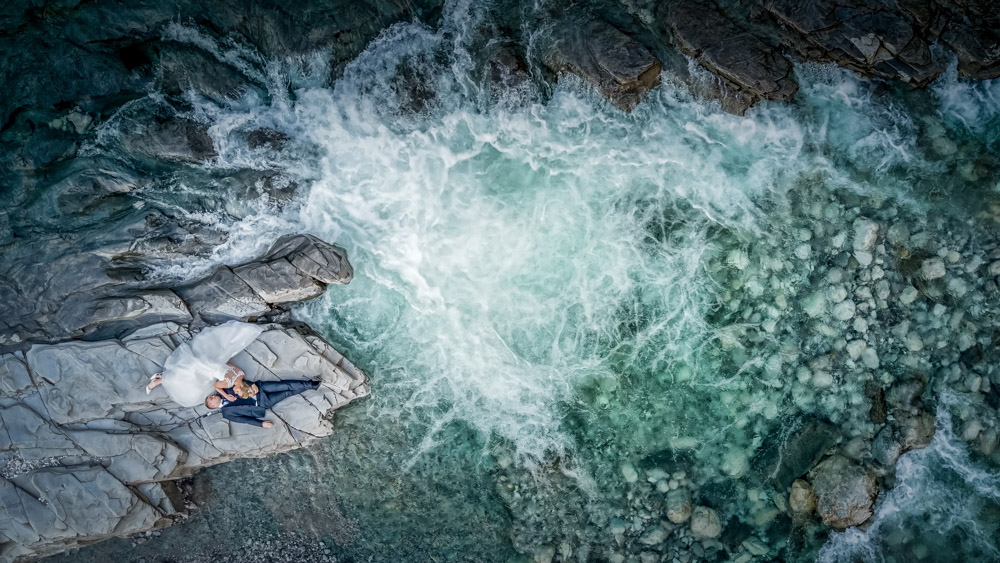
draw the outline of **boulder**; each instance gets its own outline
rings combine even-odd
[[[667,494],[666,502],[667,518],[672,522],[678,524],[685,522],[690,518],[693,510],[692,506],[691,493],[685,488],[680,488],[669,491]]]
[[[932,441],[936,430],[934,417],[929,413],[921,411],[914,414],[906,413],[907,414],[900,413],[897,418],[903,451],[909,451],[915,449],[921,449],[927,447]]]
[[[264,98],[263,91],[255,85],[240,70],[209,53],[194,46],[173,41],[164,41],[156,46],[157,64],[160,71],[159,82],[162,90],[171,94],[179,94],[189,91],[193,91],[206,98],[218,103],[225,103],[237,99],[246,92],[253,91]]]
[[[813,512],[817,505],[817,499],[810,485],[806,480],[798,479],[793,482],[789,496],[788,504],[793,514],[801,516],[807,515]]]
[[[527,67],[523,59],[516,55],[511,48],[500,47],[491,55],[486,64],[485,80],[489,91],[493,99],[508,101],[520,100],[527,97],[532,89]]]
[[[840,65],[866,76],[900,80],[919,87],[930,84],[945,68],[931,57],[930,46],[933,40],[924,37],[925,30],[910,14],[895,9],[892,3],[872,3],[859,0],[818,0],[807,2],[792,0],[769,0],[764,3],[765,8],[783,24],[798,32],[810,48],[817,49]]]
[[[72,338],[94,340],[123,337],[135,330],[154,323],[198,324],[274,317],[282,311],[271,306],[317,297],[328,284],[347,284],[353,276],[353,269],[343,248],[324,242],[310,235],[291,235],[279,238],[263,258],[233,268],[222,266],[202,280],[171,289],[153,288],[138,274],[154,256],[170,261],[197,249],[174,244],[179,239],[193,238],[214,242],[208,233],[185,231],[163,233],[174,248],[160,248],[157,243],[141,239],[125,244],[117,241],[96,251],[70,251],[56,260],[57,266],[48,269],[28,267],[32,249],[26,248],[0,267],[0,299],[8,299],[14,309],[0,323],[0,352],[20,348],[23,341],[42,342]],[[146,261],[121,263],[117,256],[146,255]]]
[[[759,100],[789,101],[799,88],[792,75],[793,64],[762,38],[738,24],[720,11],[716,6],[690,0],[683,0],[664,4],[665,8],[660,13],[660,25],[671,33],[678,47],[686,54],[695,59],[708,70],[749,95],[747,107]]]
[[[714,509],[703,506],[697,506],[693,511],[691,516],[690,527],[692,535],[698,538],[716,538],[720,536],[722,532],[722,528],[721,521],[717,513]]]
[[[783,491],[797,478],[809,471],[824,454],[836,441],[839,435],[835,427],[821,420],[812,417],[790,422],[782,432],[767,437],[760,448],[751,459],[750,464],[755,478],[760,481],[769,483]]]
[[[259,261],[267,261],[285,258],[301,272],[313,278],[321,284],[348,284],[353,277],[353,268],[347,259],[346,250],[338,246],[327,243],[311,235],[303,234],[301,235],[287,235],[278,239]]]
[[[818,513],[826,525],[839,529],[861,525],[873,515],[873,508],[878,492],[875,472],[841,455],[833,455],[816,466],[809,475],[816,498],[816,507]]]
[[[891,424],[886,424],[876,435],[872,442],[871,451],[872,458],[879,464],[884,467],[892,467],[904,451],[902,443],[895,425]]]
[[[268,304],[245,282],[228,267],[223,266],[217,269],[211,276],[193,284],[177,288],[176,292],[187,304],[191,311],[205,321],[219,323],[229,320],[237,320],[246,321],[252,318],[263,316],[271,310]]]
[[[543,63],[554,73],[569,72],[596,86],[609,101],[624,111],[631,111],[641,100],[647,92],[659,83],[660,63],[645,47],[610,24],[582,11],[566,17],[558,18],[540,39]]]

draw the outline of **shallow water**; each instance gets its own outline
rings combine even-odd
[[[574,79],[564,79],[548,94],[527,86],[497,101],[481,87],[468,48],[477,42],[475,6],[454,3],[440,32],[412,23],[391,28],[352,64],[332,90],[316,86],[322,65],[273,63],[267,71],[276,83],[269,106],[252,97],[224,108],[196,99],[195,117],[212,120],[219,167],[281,168],[305,190],[291,203],[221,194],[219,212],[197,218],[225,225],[232,237],[209,261],[163,268],[163,277],[189,275],[256,255],[279,234],[307,231],[348,248],[356,279],[295,310],[371,376],[373,397],[338,414],[338,434],[310,450],[212,468],[196,479],[208,502],[192,519],[139,546],[120,539],[66,557],[78,560],[184,557],[230,551],[250,537],[320,542],[333,556],[348,560],[504,561],[521,555],[583,561],[683,553],[695,559],[726,560],[752,539],[769,548],[768,557],[826,561],[982,560],[997,559],[998,462],[960,438],[953,425],[977,417],[994,429],[980,392],[968,390],[957,356],[995,330],[1000,307],[995,281],[984,273],[996,256],[1000,192],[996,156],[1000,140],[1000,82],[966,83],[946,75],[927,91],[877,93],[874,85],[833,67],[799,66],[801,90],[793,104],[763,104],[742,117],[728,115],[666,80],[631,114],[621,113]],[[930,448],[905,455],[897,466],[896,488],[882,496],[871,528],[840,533],[794,522],[781,510],[784,491],[771,491],[756,478],[753,458],[770,436],[807,415],[836,423],[842,444],[855,437],[872,438],[865,383],[887,385],[917,370],[931,382],[925,400],[937,405],[938,435]],[[662,519],[665,490],[684,486],[723,516],[723,541],[696,546],[680,526],[658,545],[636,540]],[[959,254],[946,281],[921,288],[922,298],[904,305],[906,255],[944,255]],[[856,220],[877,221],[882,248],[867,267],[852,256]],[[248,148],[244,132],[263,125],[292,138],[284,152]],[[149,187],[146,198],[183,207],[184,194],[205,189],[179,182]],[[414,106],[413,74],[434,94]],[[857,339],[870,351],[854,359],[845,349]],[[174,37],[202,41],[195,31],[177,28]],[[910,333],[921,341],[920,351],[902,345]],[[853,303],[849,319],[843,311],[841,288]],[[220,57],[246,56],[220,46]],[[114,143],[113,123],[101,142]],[[883,237],[894,226],[898,245]]]

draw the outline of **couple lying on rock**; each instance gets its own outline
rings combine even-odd
[[[319,387],[320,382],[307,380],[264,381],[246,382],[243,370],[227,361],[241,352],[263,332],[263,328],[251,324],[232,321],[221,325],[204,329],[190,341],[177,347],[165,362],[163,373],[154,374],[146,388],[147,394],[161,385],[173,401],[185,407],[192,407],[202,403],[210,409],[220,409],[224,418],[231,421],[269,428],[273,428],[273,423],[264,419],[267,410],[286,398]]]

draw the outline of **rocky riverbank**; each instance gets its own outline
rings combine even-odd
[[[175,481],[207,466],[240,458],[267,456],[307,445],[332,432],[332,411],[370,393],[368,378],[307,326],[289,321],[281,306],[319,296],[328,284],[350,282],[352,269],[343,250],[309,236],[290,236],[277,241],[261,259],[232,268],[223,266],[203,280],[177,288],[114,288],[114,296],[104,295],[85,307],[72,304],[73,324],[57,323],[47,333],[58,335],[54,343],[29,342],[0,356],[0,415],[5,431],[0,447],[0,500],[5,516],[0,522],[0,555],[6,560],[49,554],[108,538],[168,526],[187,511],[186,501]],[[179,344],[188,340],[203,326],[232,319],[264,323],[265,332],[233,360],[251,380],[310,379],[323,381],[319,389],[285,400],[273,410],[274,429],[231,423],[204,407],[179,408],[160,387],[147,396],[143,387]]]
[[[182,511],[183,498],[171,481],[201,467],[247,455],[263,456],[303,445],[329,432],[327,412],[368,392],[367,379],[309,329],[289,322],[284,305],[315,297],[353,274],[343,251],[310,237],[283,238],[258,261],[214,270],[198,282],[191,271],[164,273],[165,266],[210,263],[219,247],[236,244],[228,226],[262,207],[274,215],[296,206],[325,154],[298,119],[219,119],[275,107],[295,108],[303,85],[330,89],[371,41],[395,23],[417,21],[415,35],[447,22],[446,37],[467,33],[441,2],[315,3],[166,2],[10,2],[0,9],[0,173],[5,206],[0,213],[0,297],[8,308],[0,322],[0,414],[10,435],[0,449],[4,509],[0,545],[7,557],[38,555],[167,524]],[[714,460],[694,460],[693,437],[677,436],[670,456],[612,463],[625,490],[624,508],[602,526],[611,560],[674,558],[760,558],[779,553],[788,529],[844,529],[868,522],[878,497],[893,485],[893,466],[903,452],[928,446],[934,434],[933,414],[920,395],[932,384],[962,389],[972,400],[961,416],[961,439],[990,460],[997,457],[995,349],[991,318],[1000,260],[995,244],[964,236],[962,224],[930,224],[906,215],[906,206],[822,188],[787,221],[795,239],[792,248],[767,247],[773,240],[719,242],[727,251],[703,264],[722,292],[718,305],[718,374],[749,375],[765,389],[726,391],[725,404],[752,411],[756,432],[739,432]],[[1000,76],[998,17],[989,2],[845,2],[631,0],[539,6],[500,1],[479,22],[488,33],[459,41],[464,78],[504,104],[547,97],[561,80],[578,81],[624,111],[635,110],[662,80],[680,85],[740,115],[761,101],[789,102],[802,95],[794,69],[802,62],[833,63],[869,79],[872,96],[926,86],[954,62],[958,75],[979,80]],[[196,409],[172,411],[161,394],[141,395],[142,385],[174,347],[201,328],[233,317],[267,324],[268,332],[237,361],[250,375],[320,377],[329,385],[276,411],[283,423],[267,444]],[[447,105],[428,68],[450,56],[429,48],[380,66],[362,93],[379,96],[371,111],[399,117],[385,128],[418,129],[406,116],[429,116]],[[511,508],[514,544],[539,560],[570,559],[578,538],[550,533],[555,516],[534,514],[533,474],[499,468],[496,494]],[[938,118],[928,117],[910,134],[924,137],[917,148],[970,190],[993,190],[998,165],[987,145],[954,142]],[[582,507],[560,527],[573,535],[591,525]],[[986,208],[976,228],[994,225],[997,210]],[[607,408],[617,382],[612,381],[594,410]],[[708,153],[724,143],[702,133]],[[767,432],[788,414],[784,433]],[[664,216],[656,230],[679,228]]]

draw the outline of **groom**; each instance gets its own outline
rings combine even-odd
[[[205,400],[205,405],[210,409],[221,409],[223,417],[230,421],[254,425],[266,428],[273,428],[273,423],[264,419],[267,410],[286,398],[319,387],[320,381],[300,380],[288,380],[286,381],[266,381],[254,383],[243,381],[238,389],[234,387],[225,390],[229,396],[236,396],[236,400],[230,401],[217,394],[210,395]]]

